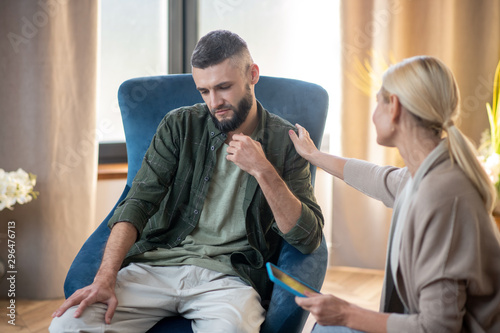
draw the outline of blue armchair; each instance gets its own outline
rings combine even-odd
[[[128,169],[127,184],[117,203],[124,199],[130,188],[133,179],[140,167],[142,160],[159,123],[167,112],[179,107],[203,102],[190,74],[180,74],[130,79],[121,85],[118,96],[126,137],[128,160]],[[307,128],[315,144],[319,146],[322,138],[328,107],[328,96],[325,90],[317,85],[297,80],[261,76],[255,88],[257,98],[268,111],[279,115],[294,124],[299,123]],[[84,244],[72,264],[67,275],[64,286],[65,297],[68,297],[78,289],[91,284],[99,267],[106,242],[110,231],[106,224],[113,213],[114,208]],[[277,264],[282,269],[319,290],[322,285],[326,271],[327,261],[327,250],[324,237],[321,246],[312,254],[304,255],[284,241]],[[301,332],[309,313],[296,305],[293,295],[278,286],[274,286],[264,323],[260,332]],[[147,332],[192,332],[189,320],[180,317],[164,318]],[[312,180],[314,185],[315,167],[311,166]]]

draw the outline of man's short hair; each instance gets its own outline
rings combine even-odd
[[[232,32],[225,30],[215,30],[202,37],[198,42],[193,52],[191,59],[191,63],[192,67],[202,69],[219,64],[229,58],[240,58],[246,62],[247,67],[253,62],[250,55],[246,42],[238,35]]]

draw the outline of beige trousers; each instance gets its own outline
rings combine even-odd
[[[92,305],[85,310],[80,318],[73,317],[76,306],[68,309],[63,316],[53,319],[49,331],[53,333],[84,332],[109,332],[132,333],[145,332],[164,317],[180,315],[192,321],[193,332],[227,333],[234,332],[259,332],[260,326],[264,320],[265,312],[260,303],[260,297],[256,291],[238,278],[195,266],[151,266],[144,264],[132,264],[120,270],[117,279],[117,284],[115,289],[118,302],[118,306],[110,325],[105,325],[104,316],[107,305],[99,303]]]

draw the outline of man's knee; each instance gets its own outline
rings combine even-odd
[[[52,321],[49,327],[49,332],[52,333],[56,333],[71,332],[71,328],[69,327],[73,326],[71,322],[73,318],[68,317],[64,315],[60,316],[62,317],[55,317]],[[80,332],[78,331],[73,331],[76,332]]]
[[[53,319],[49,328],[49,332],[54,333],[84,332],[103,332],[104,317],[100,308],[98,307],[87,307],[78,319],[73,316],[78,306],[74,306],[66,311],[62,316]],[[101,322],[98,321],[100,317]]]

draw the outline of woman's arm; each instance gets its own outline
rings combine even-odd
[[[306,129],[298,124],[295,124],[299,132],[298,136],[294,131],[290,130],[289,133],[291,139],[298,153],[312,164],[326,171],[334,176],[343,180],[343,170],[348,159],[328,154],[322,152],[317,149],[314,143],[311,139]]]
[[[403,188],[410,175],[406,168],[400,168],[389,166],[381,166],[361,160],[345,158],[321,152],[315,146],[306,129],[296,123],[299,133],[298,137],[294,131],[290,130],[289,135],[298,153],[312,164],[321,168],[336,177],[344,181],[350,186],[373,198],[381,201],[388,207],[393,207],[395,198]]]

